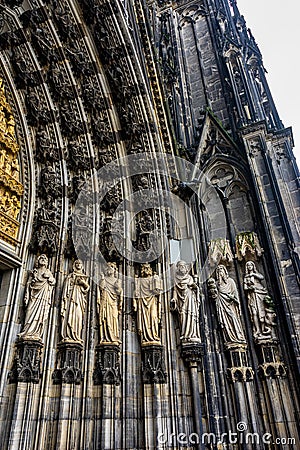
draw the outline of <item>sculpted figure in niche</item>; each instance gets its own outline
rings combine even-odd
[[[90,288],[88,281],[88,276],[84,274],[82,262],[81,260],[76,260],[73,265],[73,270],[67,277],[64,286],[62,297],[61,313],[62,321],[61,336],[63,342],[73,341],[78,342],[82,342],[82,333],[84,313],[85,311],[87,299],[87,294]]]
[[[275,319],[276,315],[272,307],[272,301],[266,289],[261,282],[265,279],[262,274],[258,273],[254,261],[247,261],[244,279],[244,289],[246,293],[248,301],[248,305],[251,317],[253,328],[253,336],[257,339],[269,339],[275,337]]]
[[[9,117],[7,121],[7,127],[6,131],[9,136],[13,138],[15,137],[15,120],[13,116],[14,115],[9,115]]]
[[[14,179],[19,180],[19,178],[20,168],[17,157],[12,161],[11,166],[11,174]]]
[[[17,197],[14,195],[10,198],[8,195],[6,206],[5,213],[11,217],[16,220],[20,209],[21,204]]]
[[[123,299],[122,298],[122,288],[121,283],[118,277],[117,265],[114,263],[108,263],[107,268],[104,274],[102,272],[99,286],[97,302],[98,306],[100,331],[100,344],[120,344],[119,315],[122,310]]]
[[[242,326],[241,317],[240,301],[235,281],[229,277],[228,271],[224,265],[219,265],[216,270],[216,281],[217,279],[215,295],[216,305],[219,323],[222,329],[225,345],[229,348],[239,344],[247,344]]]
[[[160,344],[159,327],[161,319],[161,302],[159,296],[162,289],[162,281],[155,273],[154,276],[150,264],[143,264],[141,268],[141,278],[136,278],[135,285],[135,291],[133,303],[133,308],[137,315],[137,328],[141,338],[142,345]]]
[[[6,151],[3,147],[0,151],[0,168],[3,169],[4,169],[5,162],[6,158]]]
[[[6,131],[6,120],[4,111],[2,105],[0,108],[0,132],[1,132],[5,133]]]
[[[175,285],[173,295],[171,302],[171,310],[178,311],[180,319],[181,333],[180,339],[184,341],[192,341],[200,342],[200,328],[199,324],[200,304],[199,289],[193,278],[189,273],[190,269],[189,265],[184,261],[178,261],[176,265],[175,280]]]
[[[24,300],[26,308],[25,323],[22,331],[19,335],[19,338],[26,340],[36,340],[41,341],[43,336],[44,326],[45,322],[48,318],[49,310],[51,302],[52,291],[55,284],[55,279],[49,269],[47,268],[48,264],[48,259],[46,255],[42,254],[37,258],[34,270],[30,274],[27,286]]]

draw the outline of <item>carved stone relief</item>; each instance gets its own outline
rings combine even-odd
[[[40,207],[36,210],[33,226],[33,231],[32,238],[30,244],[30,248],[33,253],[44,252],[48,254],[49,256],[54,254],[57,252],[58,234],[59,227],[57,223],[57,209],[53,202],[53,198],[49,197],[42,202]]]
[[[17,238],[20,224],[18,218],[21,206],[21,200],[24,190],[23,186],[20,182],[20,167],[18,159],[18,153],[19,149],[15,135],[15,120],[10,106],[7,101],[4,90],[3,81],[0,77],[0,239],[9,243],[15,246],[17,243]]]
[[[27,118],[29,125],[36,126],[40,124],[46,124],[51,121],[51,117],[50,112],[47,107],[40,92],[33,88],[28,88],[25,99],[27,111]]]
[[[58,153],[58,149],[55,147],[50,139],[50,137],[46,130],[42,127],[40,128],[39,128],[36,134],[36,157],[38,161],[42,163],[58,161],[59,157]]]
[[[39,190],[39,197],[46,200],[52,199],[54,201],[61,193],[62,188],[61,187],[61,183],[59,177],[59,171],[54,167],[48,163],[41,171]]]
[[[140,216],[137,221],[136,232],[137,230],[137,246],[138,250],[143,251],[148,251],[151,247],[151,236],[153,235],[154,229],[154,221],[152,216],[147,210],[140,212]]]

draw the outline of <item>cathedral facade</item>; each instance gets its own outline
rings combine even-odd
[[[211,449],[300,449],[300,352],[299,173],[292,150],[292,130],[283,126],[270,92],[260,51],[234,0],[2,0],[0,7],[0,376],[0,433],[2,450],[110,450]]]

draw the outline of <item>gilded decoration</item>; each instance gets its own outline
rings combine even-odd
[[[21,199],[24,190],[22,185],[19,180],[20,176],[20,167],[18,161],[18,155],[19,149],[15,135],[15,120],[10,106],[7,101],[3,85],[3,81],[0,77],[0,239],[12,245],[16,245],[18,241],[17,238],[20,224],[18,218],[21,206]]]

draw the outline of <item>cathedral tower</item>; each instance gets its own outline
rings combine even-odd
[[[273,101],[265,75],[261,53],[238,8],[237,0],[48,0],[3,0],[0,6],[0,320],[0,433],[3,450],[92,450],[217,449],[283,449],[299,447],[300,304],[299,223],[299,173],[292,150],[292,130],[283,126]]]

